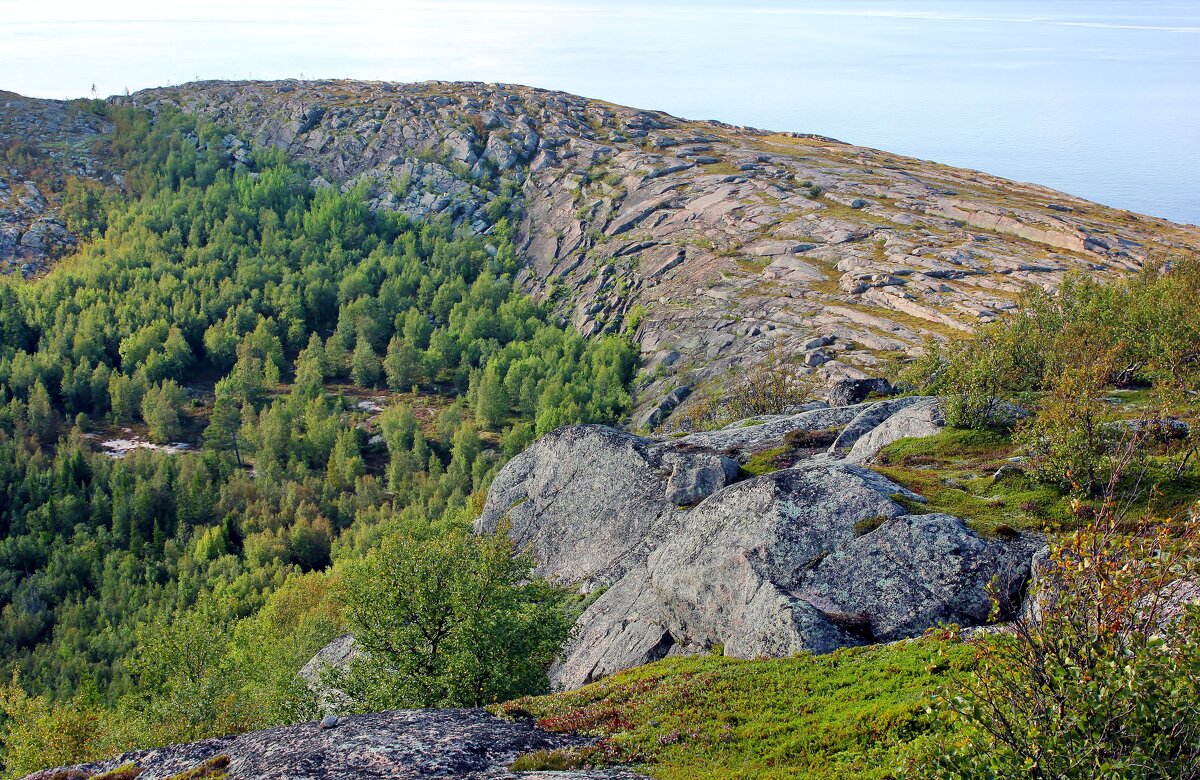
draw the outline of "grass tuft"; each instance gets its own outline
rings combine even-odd
[[[855,534],[859,537],[864,536],[879,528],[890,518],[881,515],[862,519],[856,522],[854,526]]]
[[[742,467],[742,471],[748,476],[760,476],[778,471],[790,465],[781,459],[789,452],[789,447],[780,447],[759,452],[752,454],[749,459]]]
[[[558,749],[556,750],[541,750],[521,755],[510,764],[509,770],[513,772],[552,771],[563,771],[577,769],[586,767],[585,758],[582,751],[578,749]]]
[[[133,780],[141,774],[143,769],[131,763],[127,763],[106,772],[92,776],[90,780]]]
[[[195,767],[164,779],[166,780],[225,780],[230,762],[230,757],[224,753],[211,757]]]

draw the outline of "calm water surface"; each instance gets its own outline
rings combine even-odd
[[[830,135],[842,140],[1041,183],[1111,205],[1200,224],[1200,2],[1069,0],[834,2],[751,0],[747,2],[400,2],[396,0],[155,3],[143,0],[37,3],[0,0],[0,88],[49,97],[107,94],[200,78],[349,77],[390,80],[461,79],[526,83],[690,117]]]

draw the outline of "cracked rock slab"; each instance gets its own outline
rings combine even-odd
[[[477,709],[391,711],[341,718],[331,729],[314,722],[128,753],[106,761],[30,774],[25,780],[48,780],[67,768],[94,775],[132,762],[142,770],[138,780],[160,780],[196,767],[213,756],[229,756],[228,780],[423,780],[431,778],[454,778],[458,780],[508,780],[558,777],[564,780],[637,780],[640,776],[620,769],[543,773],[511,773],[506,767],[521,753],[589,744],[586,738],[543,731],[529,721],[501,719]]]

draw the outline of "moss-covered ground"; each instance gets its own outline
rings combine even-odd
[[[979,532],[989,536],[1012,530],[1058,531],[1072,529],[1090,517],[1072,512],[1073,495],[1055,485],[1034,480],[1009,459],[1019,454],[1019,449],[1007,433],[989,430],[967,430],[948,428],[935,436],[900,440],[882,450],[870,467],[927,499],[926,504],[896,498],[914,512],[942,512],[958,516]],[[1194,463],[1177,475],[1170,461],[1148,451],[1144,469],[1134,469],[1120,489],[1127,498],[1127,511],[1131,518],[1146,512],[1162,517],[1179,515],[1200,499],[1200,469]]]
[[[847,649],[825,655],[749,661],[715,656],[674,658],[623,672],[578,690],[541,697],[516,700],[493,708],[502,715],[536,718],[539,725],[549,730],[578,732],[602,738],[595,747],[533,754],[517,760],[516,769],[560,769],[592,764],[629,763],[660,780],[710,780],[738,778],[769,780],[876,780],[893,777],[910,741],[937,728],[924,712],[931,693],[948,676],[970,667],[974,653],[967,645],[941,637],[885,646]]]
[[[1008,530],[1042,530],[1062,527],[1070,522],[1069,498],[1054,486],[1036,482],[1015,469],[999,474],[1018,450],[1006,433],[988,430],[965,430],[949,428],[935,436],[900,440],[883,449],[872,466],[888,478],[928,499],[928,504],[911,504],[911,511],[948,513],[960,517],[977,531],[989,535]]]

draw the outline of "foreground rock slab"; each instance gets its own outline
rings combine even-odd
[[[500,780],[511,778],[581,780],[636,780],[641,776],[622,770],[510,773],[506,766],[520,754],[536,750],[555,749],[588,743],[584,738],[542,731],[530,721],[511,721],[497,718],[479,709],[393,711],[340,718],[332,728],[314,722],[128,753],[103,762],[41,771],[24,780],[49,780],[71,770],[82,773],[71,777],[89,777],[132,762],[142,769],[138,780],[164,780],[220,756],[228,756],[227,780],[407,780],[419,778],[459,778],[463,780]]]

